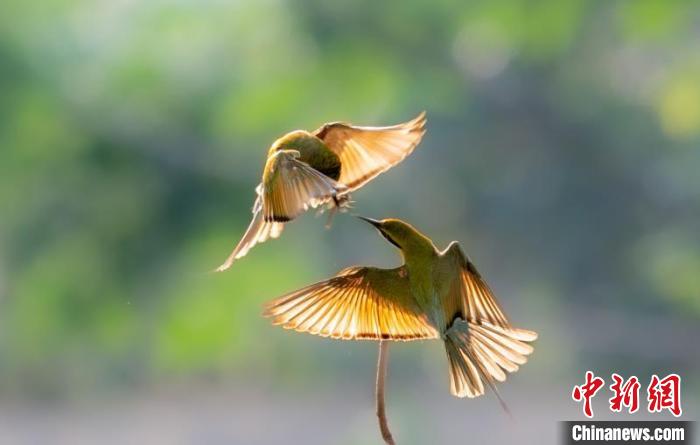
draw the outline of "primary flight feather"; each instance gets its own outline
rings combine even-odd
[[[253,218],[242,238],[222,265],[216,271],[227,270],[235,260],[245,256],[252,247],[269,239],[279,237],[285,224],[309,209],[327,205],[335,209],[347,206],[350,199],[349,194],[358,189],[375,177],[398,163],[411,153],[420,142],[425,132],[426,114],[422,112],[416,118],[398,125],[382,127],[362,127],[339,122],[325,124],[313,132],[299,130],[291,132],[276,140],[269,150],[261,182],[256,189],[256,199],[252,210]]]

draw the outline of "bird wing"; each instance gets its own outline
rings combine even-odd
[[[398,163],[411,153],[421,140],[425,132],[424,126],[426,122],[425,111],[412,120],[398,125],[383,127],[360,127],[338,122],[325,124],[314,132],[314,135],[322,139],[327,146],[340,157],[341,165],[341,172],[338,181],[343,184],[348,186],[350,191],[357,189],[375,177]]]
[[[385,339],[406,341],[420,339],[438,338],[439,334],[411,296],[408,279],[404,268],[390,269],[382,269],[367,267],[351,267],[341,272],[335,277],[309,286],[286,295],[267,304],[264,315],[272,318],[275,325],[281,325],[285,328],[321,336],[339,339],[369,339],[374,340]]]
[[[329,201],[339,194],[345,191],[346,187],[340,184],[316,170],[304,162],[298,160],[299,152],[294,150],[278,150],[268,160],[264,170],[261,195],[263,200],[262,207],[263,220],[267,222],[285,222],[293,219],[309,208],[314,208]]]
[[[505,371],[513,373],[527,361],[527,357],[533,350],[532,346],[527,344],[537,339],[537,332],[512,327],[497,302],[493,293],[481,276],[474,265],[464,253],[457,242],[453,242],[443,253],[453,259],[459,270],[452,284],[448,300],[457,300],[462,302],[461,317],[455,317],[445,332],[445,341],[450,369],[451,393],[459,397],[475,397],[484,393],[481,376],[492,389],[507,412],[505,404],[495,388],[495,381],[504,381],[506,377]]]
[[[249,250],[257,244],[265,241],[270,238],[278,238],[284,228],[284,224],[280,222],[269,222],[264,220],[262,216],[262,199],[260,193],[255,202],[253,209],[253,218],[245,233],[224,263],[219,266],[216,271],[223,271],[229,268],[235,260],[241,258],[247,254]],[[258,194],[262,188],[258,187]]]
[[[445,251],[444,255],[449,255],[456,263],[460,269],[451,290],[452,296],[456,297],[462,302],[463,318],[468,322],[480,323],[484,321],[496,326],[506,328],[510,326],[504,312],[496,301],[495,296],[474,265],[464,253],[457,242],[453,242]]]

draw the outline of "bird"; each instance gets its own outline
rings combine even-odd
[[[404,264],[392,269],[360,266],[352,266],[341,271],[335,276],[287,294],[266,304],[263,315],[284,328],[335,339],[354,340],[379,340],[381,344],[387,341],[406,341],[435,339],[443,341],[447,357],[451,395],[472,398],[484,394],[484,383],[491,388],[507,410],[495,387],[496,382],[505,382],[507,373],[516,372],[534,350],[531,344],[538,336],[537,332],[513,327],[504,313],[491,289],[456,240],[440,252],[432,240],[404,221],[392,218],[379,220],[359,216],[365,221],[374,226],[385,239],[399,250]]]
[[[243,257],[257,244],[280,236],[285,224],[309,209],[327,205],[331,210],[331,219],[335,210],[349,207],[351,193],[400,162],[414,151],[425,133],[426,113],[422,112],[413,119],[397,125],[381,127],[356,126],[341,122],[326,123],[313,132],[297,130],[288,133],[276,140],[269,149],[260,184],[256,188],[256,198],[252,209],[253,217],[246,231],[227,259],[215,270],[220,272],[230,268],[234,261]]]

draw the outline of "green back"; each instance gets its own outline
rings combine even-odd
[[[300,154],[300,160],[308,164],[312,167],[335,180],[339,179],[341,165],[338,155],[329,149],[322,140],[305,131],[298,130],[287,134],[275,142],[270,149],[270,153],[280,150],[297,150]]]

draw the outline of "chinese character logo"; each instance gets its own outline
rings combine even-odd
[[[667,410],[677,418],[682,415],[681,401],[681,377],[676,374],[671,374],[662,379],[653,374],[647,389],[648,412],[653,413]],[[637,377],[633,376],[626,380],[620,375],[613,373],[612,378],[613,382],[609,388],[613,395],[609,400],[610,411],[620,413],[626,407],[630,414],[637,412],[640,406],[639,396],[640,382]],[[591,402],[596,393],[605,386],[605,382],[602,378],[594,376],[593,372],[587,370],[584,384],[573,387],[572,399],[577,402],[583,402],[583,411],[586,417],[590,418],[594,417]]]
[[[599,377],[594,377],[594,375],[591,371],[587,371],[586,374],[585,383],[582,385],[574,387],[572,395],[573,400],[579,402],[584,401],[584,414],[589,418],[593,418],[593,413],[590,400],[604,385],[604,380]]]
[[[679,417],[682,413],[682,409],[680,403],[680,389],[681,379],[679,375],[675,374],[671,374],[660,380],[657,375],[653,375],[647,389],[648,395],[648,412],[660,412],[667,408],[675,417]]]
[[[612,376],[614,383],[609,387],[614,394],[613,397],[609,399],[611,412],[621,412],[623,406],[627,407],[629,413],[635,413],[639,408],[639,395],[640,383],[636,376],[633,376],[626,381],[619,375],[613,372]]]

